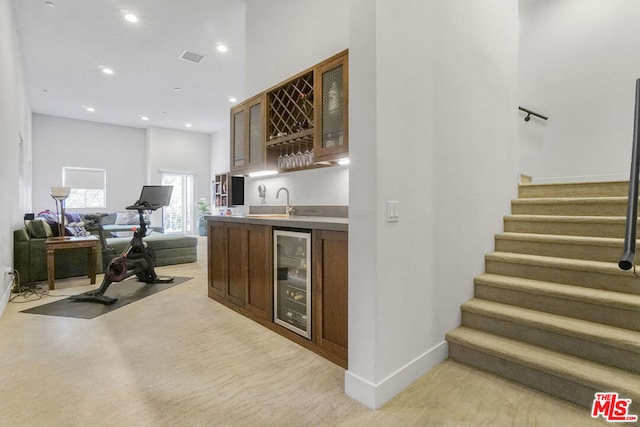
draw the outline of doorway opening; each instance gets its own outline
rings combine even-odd
[[[163,227],[165,233],[194,234],[194,222],[193,218],[194,206],[194,174],[181,173],[161,172],[161,181],[162,185],[169,185],[173,186],[173,190],[170,204],[164,208],[163,219]]]

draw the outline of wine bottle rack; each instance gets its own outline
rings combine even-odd
[[[314,74],[312,70],[268,92],[268,122],[267,131],[268,137],[267,146],[280,145],[292,143],[313,142],[314,113]]]

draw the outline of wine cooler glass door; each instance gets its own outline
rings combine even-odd
[[[296,232],[280,230],[274,230],[274,322],[311,340],[311,267],[310,263],[311,241],[311,234],[307,232]]]

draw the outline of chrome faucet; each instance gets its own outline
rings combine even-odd
[[[277,190],[276,195],[276,200],[277,198],[278,200],[280,191],[283,190],[286,192],[287,199],[286,202],[286,213],[287,215],[291,215],[293,213],[294,209],[291,205],[290,200],[290,194],[289,190],[285,187],[281,187]]]

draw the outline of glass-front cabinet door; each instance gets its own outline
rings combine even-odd
[[[348,156],[348,57],[345,53],[324,64],[319,66],[316,75],[316,86],[320,95],[319,99],[321,106],[317,109],[321,114],[315,140],[316,160],[322,161],[340,159]]]
[[[231,172],[244,173],[262,169],[265,164],[265,149],[264,130],[265,126],[263,114],[263,95],[258,95],[236,106],[231,109]]]
[[[231,137],[232,141],[231,148],[231,170],[233,171],[242,170],[245,166],[245,109],[240,109],[237,111],[232,110],[232,120]]]
[[[262,102],[260,100],[248,106],[249,116],[249,139],[248,143],[249,153],[249,165],[258,165],[263,162],[265,146],[264,145],[263,123],[262,116]]]
[[[311,340],[311,233],[280,230],[274,230],[274,322]]]

